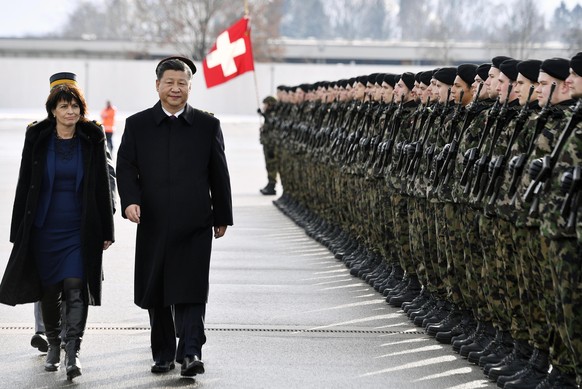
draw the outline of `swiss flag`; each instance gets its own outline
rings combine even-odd
[[[203,69],[207,88],[218,85],[246,72],[255,70],[250,37],[250,28],[248,25],[248,18],[242,18],[233,25],[219,35],[215,43],[206,57],[203,62]]]

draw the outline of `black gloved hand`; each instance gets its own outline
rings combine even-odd
[[[473,150],[476,150],[476,148],[470,148],[464,153],[463,158],[463,167],[466,168],[469,162],[470,157]]]
[[[497,159],[497,157],[491,157],[493,158],[489,161],[488,168],[488,174],[490,178],[493,174],[495,167]]]
[[[542,158],[537,158],[531,162],[529,168],[528,167],[528,172],[530,179],[535,180],[538,176],[541,171],[543,166],[543,162]]]
[[[513,156],[509,162],[508,167],[508,171],[511,176],[513,176],[517,165],[517,163],[520,158],[520,156]]]
[[[406,145],[405,147],[405,151],[409,160],[413,158],[415,154],[416,150],[416,146],[417,144],[416,142],[412,142],[412,143]]]
[[[564,172],[560,178],[560,187],[563,194],[567,194],[571,189],[571,187],[573,183],[573,173],[572,169],[569,169]]]

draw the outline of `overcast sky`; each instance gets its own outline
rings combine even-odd
[[[0,0],[1,7],[0,18],[0,37],[22,37],[28,35],[40,35],[52,32],[58,32],[67,20],[69,15],[75,7],[81,0]],[[561,0],[543,0],[538,2],[538,6],[546,12],[550,12],[558,6]],[[570,9],[576,4],[582,4],[582,0],[564,0]],[[103,0],[83,0],[102,4]]]

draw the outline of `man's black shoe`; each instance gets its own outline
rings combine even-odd
[[[151,369],[151,373],[166,373],[175,368],[175,364],[172,360],[172,362],[168,361],[157,361],[152,365]]]
[[[181,376],[190,377],[194,376],[198,374],[202,374],[205,372],[204,365],[203,361],[196,355],[192,356],[194,357],[186,356],[184,359],[181,369]]]
[[[39,351],[44,353],[48,351],[48,342],[46,337],[44,333],[36,333],[32,336],[31,341],[31,346],[38,349]]]
[[[268,183],[264,188],[260,189],[260,193],[264,195],[276,195],[275,184]]]

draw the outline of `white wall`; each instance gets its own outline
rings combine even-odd
[[[116,60],[84,60],[68,58],[0,58],[0,70],[4,93],[0,93],[0,112],[18,112],[39,119],[45,116],[44,105],[48,92],[50,75],[58,72],[69,71],[77,74],[79,84],[85,91],[91,117],[96,118],[107,100],[111,100],[118,108],[123,116],[151,107],[159,99],[155,90],[155,67],[158,61]],[[190,103],[195,107],[212,112],[218,115],[254,115],[257,108],[257,94],[255,86],[255,74],[258,87],[258,97],[259,101],[266,96],[275,92],[275,87],[281,84],[292,85],[323,80],[334,80],[378,72],[390,72],[417,71],[427,69],[416,66],[405,67],[393,66],[288,64],[255,64],[256,71],[247,73],[219,86],[207,89],[204,82],[201,64],[196,63],[199,70],[194,77]]]

